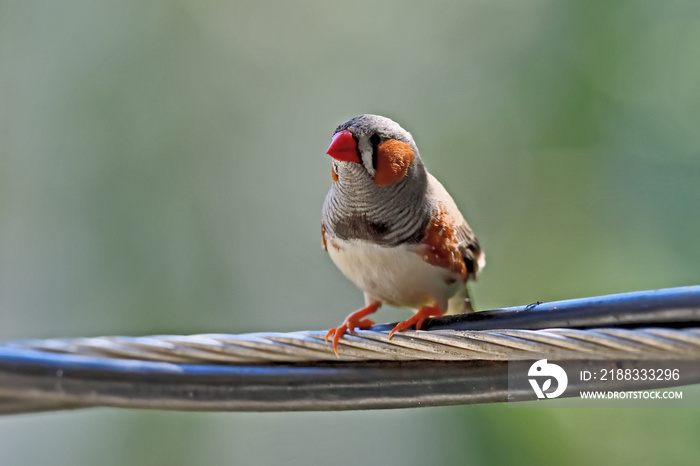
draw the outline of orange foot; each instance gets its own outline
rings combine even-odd
[[[340,338],[347,332],[352,334],[355,328],[365,329],[375,324],[373,320],[363,318],[370,314],[376,312],[380,305],[379,303],[375,303],[352,313],[346,317],[345,321],[339,327],[330,329],[325,338],[326,343],[333,334],[333,346],[336,356],[338,356],[338,351],[337,349]]]
[[[443,315],[443,311],[436,307],[428,306],[424,306],[419,309],[417,313],[409,319],[396,325],[391,331],[389,335],[389,339],[396,332],[406,330],[415,324],[415,329],[419,330],[425,320],[431,317],[438,317]]]

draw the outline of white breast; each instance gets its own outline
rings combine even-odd
[[[403,307],[418,308],[425,305],[438,305],[444,310],[447,306],[447,300],[465,287],[464,283],[450,271],[428,264],[417,252],[419,245],[386,247],[360,240],[352,240],[346,241],[335,239],[328,246],[328,251],[331,258],[344,275],[358,287],[373,297],[387,304]]]

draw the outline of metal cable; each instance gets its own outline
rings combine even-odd
[[[546,303],[433,319],[425,323],[428,330],[400,332],[388,339],[388,324],[342,337],[337,358],[330,344],[324,341],[325,332],[261,333],[238,335],[209,334],[186,336],[107,337],[16,341],[0,344],[0,414],[76,408],[101,405],[143,408],[195,410],[322,410],[388,408],[494,402],[532,398],[528,383],[522,388],[511,386],[507,375],[514,366],[525,373],[533,360],[550,359],[570,365],[567,370],[577,371],[597,368],[672,368],[681,370],[681,378],[673,381],[648,381],[640,385],[617,380],[614,386],[625,390],[700,383],[700,287],[696,286]],[[595,389],[595,383],[579,384],[572,380],[565,396],[574,396],[576,389]]]
[[[328,361],[396,361],[429,360],[451,361],[468,360],[510,361],[532,359],[534,354],[539,358],[576,359],[609,359],[632,358],[639,360],[679,359],[700,360],[700,328],[664,328],[626,328],[525,330],[515,329],[473,331],[469,330],[408,331],[395,334],[389,340],[387,332],[360,330],[341,339],[338,357],[334,354],[332,346],[324,341],[325,332],[313,331],[286,333],[261,333],[234,335],[212,334],[186,336],[107,337],[72,339],[31,340],[7,343],[0,347],[0,356],[3,349],[28,350],[89,357],[192,364],[234,364],[301,363]]]

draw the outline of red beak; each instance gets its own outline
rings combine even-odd
[[[357,144],[350,131],[344,130],[337,133],[333,136],[332,141],[326,153],[333,158],[340,161],[348,161],[357,163],[361,163],[357,153]]]

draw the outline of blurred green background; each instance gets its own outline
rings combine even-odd
[[[330,182],[330,161],[324,153],[335,125],[359,113],[379,113],[395,119],[414,135],[427,166],[448,188],[479,236],[487,253],[487,268],[472,289],[477,309],[636,290],[698,284],[700,271],[700,3],[681,1],[609,2],[602,1],[336,2],[151,1],[53,2],[0,0],[0,339],[124,334],[275,331],[329,328],[363,303],[361,293],[343,278],[320,247],[320,209]],[[106,409],[0,418],[0,464],[78,465],[363,464],[447,464],[526,463],[689,462],[700,454],[700,418],[695,411],[660,410],[517,409],[497,405],[368,412],[259,414],[141,412]],[[407,318],[406,310],[382,310],[380,322]]]

